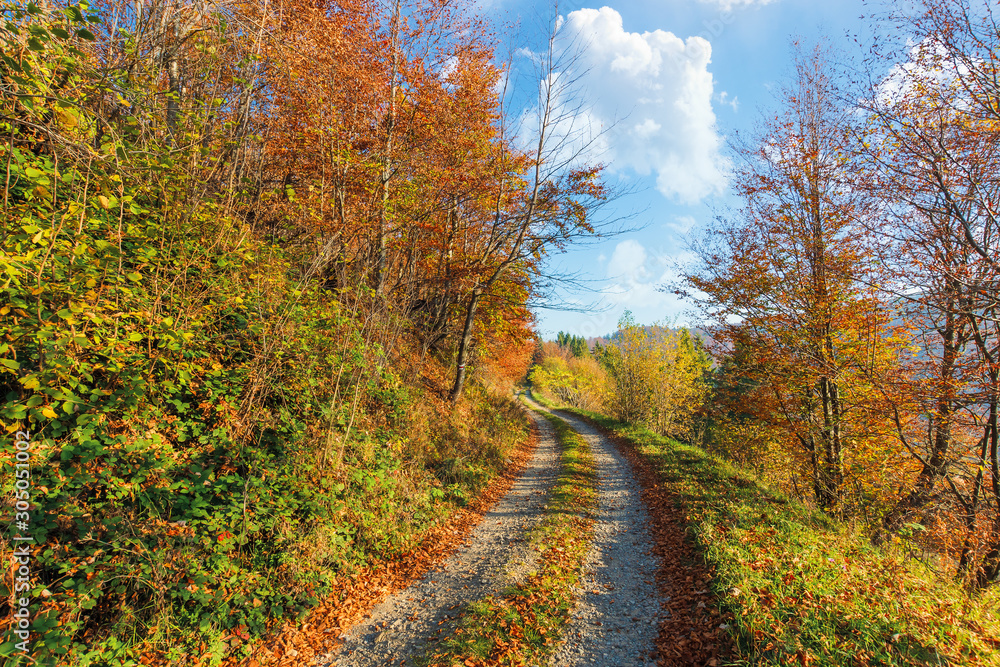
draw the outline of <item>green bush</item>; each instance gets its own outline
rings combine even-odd
[[[10,138],[0,148],[6,172],[0,247],[0,429],[32,431],[32,535],[37,546],[32,567],[33,658],[41,663],[133,665],[145,650],[159,650],[178,663],[205,652],[221,659],[240,638],[259,636],[278,618],[300,613],[319,600],[335,578],[376,559],[397,556],[491,476],[502,457],[526,432],[523,416],[480,407],[486,430],[508,429],[492,447],[469,447],[465,474],[454,479],[451,499],[435,492],[441,485],[405,443],[424,394],[401,380],[378,345],[366,339],[335,293],[302,281],[295,252],[259,237],[217,196],[199,187],[204,175],[192,166],[205,156],[198,141],[180,149],[169,135],[143,130],[140,118],[127,119],[111,133],[90,103],[101,96],[141,97],[142,80],[109,82],[92,73],[78,48],[94,18],[83,4],[53,13],[4,4],[2,130]],[[4,494],[13,491],[14,458],[3,456],[0,466]],[[8,558],[14,526],[3,521],[3,557]],[[18,653],[6,633],[0,655],[9,659]],[[197,134],[197,118],[181,118],[185,130]]]

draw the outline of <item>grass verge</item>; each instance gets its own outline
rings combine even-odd
[[[289,667],[312,664],[316,657],[336,648],[336,638],[361,621],[378,604],[394,593],[407,587],[457,550],[494,504],[506,495],[529,463],[537,443],[537,428],[531,428],[530,435],[518,449],[509,454],[507,467],[474,495],[468,505],[451,513],[441,523],[423,532],[418,545],[398,558],[375,558],[353,576],[338,578],[326,599],[312,609],[305,618],[288,620],[269,637],[256,645],[247,658],[230,658],[222,663],[223,667]]]
[[[452,634],[442,642],[419,663],[431,667],[491,667],[503,665],[522,665],[551,651],[557,644],[562,629],[568,621],[574,599],[572,591],[578,583],[592,538],[593,513],[597,503],[595,465],[586,441],[555,416],[543,414],[555,430],[561,449],[561,472],[554,486],[544,517],[527,536],[540,553],[538,570],[521,583],[510,586],[498,594],[472,603],[462,613]]]
[[[732,664],[795,665],[1000,665],[1000,591],[994,590],[978,598],[969,598],[960,588],[894,548],[878,550],[859,534],[761,485],[758,481],[700,450],[596,414],[572,410],[611,432],[655,466],[661,480],[674,495],[699,554],[715,574],[711,585],[736,646]]]

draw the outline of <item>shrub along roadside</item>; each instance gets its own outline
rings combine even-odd
[[[338,638],[371,613],[372,608],[393,594],[406,588],[460,548],[491,507],[507,494],[531,460],[537,441],[536,429],[532,429],[532,435],[508,459],[503,472],[472,498],[467,506],[451,514],[445,522],[424,532],[417,546],[399,557],[391,559],[374,558],[363,568],[349,576],[340,577],[335,581],[327,598],[311,610],[305,619],[290,619],[270,636],[258,643],[243,657],[232,656],[223,662],[224,667],[299,665],[306,664],[334,649]]]
[[[452,364],[447,343],[429,355],[419,339],[420,326],[360,280],[332,281],[317,274],[319,221],[307,207],[299,215],[281,207],[259,216],[276,198],[291,204],[295,190],[268,180],[260,147],[246,137],[261,126],[247,120],[252,84],[241,74],[260,66],[240,45],[239,29],[228,31],[207,12],[185,44],[189,104],[165,91],[159,65],[147,67],[158,32],[116,21],[110,4],[0,2],[0,162],[5,170],[0,209],[0,561],[9,563],[15,536],[32,538],[30,591],[16,591],[31,602],[30,659],[39,664],[126,666],[153,655],[175,664],[212,663],[245,652],[248,640],[262,635],[279,619],[295,617],[327,595],[333,582],[373,563],[403,557],[423,534],[477,494],[526,434],[525,417],[511,398],[486,391],[475,373],[460,405],[441,401],[441,378]],[[13,434],[30,431],[30,507],[16,509]],[[0,636],[0,664],[25,658],[14,634]],[[14,579],[0,578],[0,600],[12,599]],[[14,609],[0,601],[0,626],[9,627]]]
[[[716,576],[711,586],[731,627],[738,663],[762,664],[851,665],[997,664],[1000,659],[1000,623],[997,592],[970,600],[959,587],[936,576],[929,568],[894,547],[884,550],[874,549],[866,538],[766,488],[751,477],[697,449],[596,414],[572,410],[632,444],[640,454],[656,466],[662,481],[678,498],[697,549]]]
[[[523,582],[509,587],[497,595],[472,603],[462,612],[453,633],[421,662],[429,667],[450,667],[456,664],[487,667],[503,665],[521,665],[545,655],[556,646],[562,630],[568,621],[574,600],[573,589],[579,581],[584,560],[592,542],[593,513],[596,508],[596,473],[592,456],[586,441],[558,417],[542,413],[554,428],[561,448],[561,473],[554,486],[545,516],[528,535],[528,539],[540,552],[539,569]]]
[[[0,160],[5,170],[0,225],[0,519],[0,561],[9,563],[15,533],[32,537],[30,605],[32,632],[27,652],[37,664],[132,666],[151,655],[171,664],[217,663],[225,656],[239,656],[280,619],[296,617],[328,594],[333,583],[377,560],[400,558],[501,469],[508,452],[526,437],[525,419],[515,402],[475,386],[455,408],[439,399],[434,378],[451,361],[432,359],[413,371],[420,349],[408,326],[383,308],[373,313],[371,289],[358,285],[335,290],[312,275],[313,247],[309,241],[289,242],[282,221],[266,229],[233,203],[255,187],[229,178],[218,127],[219,101],[179,115],[168,133],[156,105],[142,106],[159,84],[138,68],[126,77],[109,76],[88,46],[101,21],[85,4],[45,8],[0,0],[0,118]],[[30,526],[18,529],[15,521],[13,433],[30,430]],[[24,659],[12,633],[0,637],[0,664]],[[13,608],[0,602],[0,624],[9,628]],[[14,580],[0,580],[0,600],[10,599]],[[135,44],[122,29],[125,51]]]

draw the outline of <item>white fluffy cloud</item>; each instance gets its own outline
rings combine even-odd
[[[601,9],[583,9],[569,13],[562,27],[562,35],[584,48],[574,73],[590,106],[584,115],[576,117],[593,128],[603,128],[607,132],[598,144],[605,153],[600,157],[614,170],[631,169],[642,175],[655,174],[658,189],[665,195],[685,203],[695,203],[709,195],[722,192],[726,184],[726,164],[720,153],[722,140],[716,128],[716,120],[712,105],[714,81],[708,67],[711,61],[711,44],[701,37],[682,38],[663,30],[641,33],[626,32],[619,12],[605,6]]]
[[[629,240],[618,243],[608,264],[607,269],[609,277],[626,284],[633,286],[650,282],[651,275],[650,268],[646,265],[649,258],[644,246],[635,240]]]
[[[681,307],[674,295],[665,292],[660,289],[678,278],[677,266],[691,259],[686,252],[679,252],[675,249],[659,248],[648,249],[638,241],[629,239],[618,243],[606,266],[606,274],[610,284],[603,292],[604,301],[614,307],[630,308],[650,321],[661,319],[669,314],[677,314]]]

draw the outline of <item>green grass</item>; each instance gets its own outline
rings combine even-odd
[[[956,583],[942,579],[895,547],[877,549],[863,536],[760,484],[756,479],[694,447],[595,414],[573,410],[629,441],[657,468],[662,479],[675,492],[688,520],[688,531],[706,562],[715,572],[713,587],[722,610],[728,617],[736,649],[734,664],[775,665],[937,665],[941,664],[1000,665],[1000,591],[995,589],[980,597],[970,599]]]
[[[527,537],[540,552],[537,571],[518,584],[510,586],[500,593],[472,603],[463,610],[454,630],[438,647],[423,658],[419,664],[434,666],[471,665],[521,665],[541,658],[556,646],[562,629],[568,621],[574,601],[572,590],[577,585],[592,538],[593,513],[596,508],[595,469],[587,442],[556,417],[542,414],[555,428],[561,451],[561,472],[552,490],[545,515]]]

